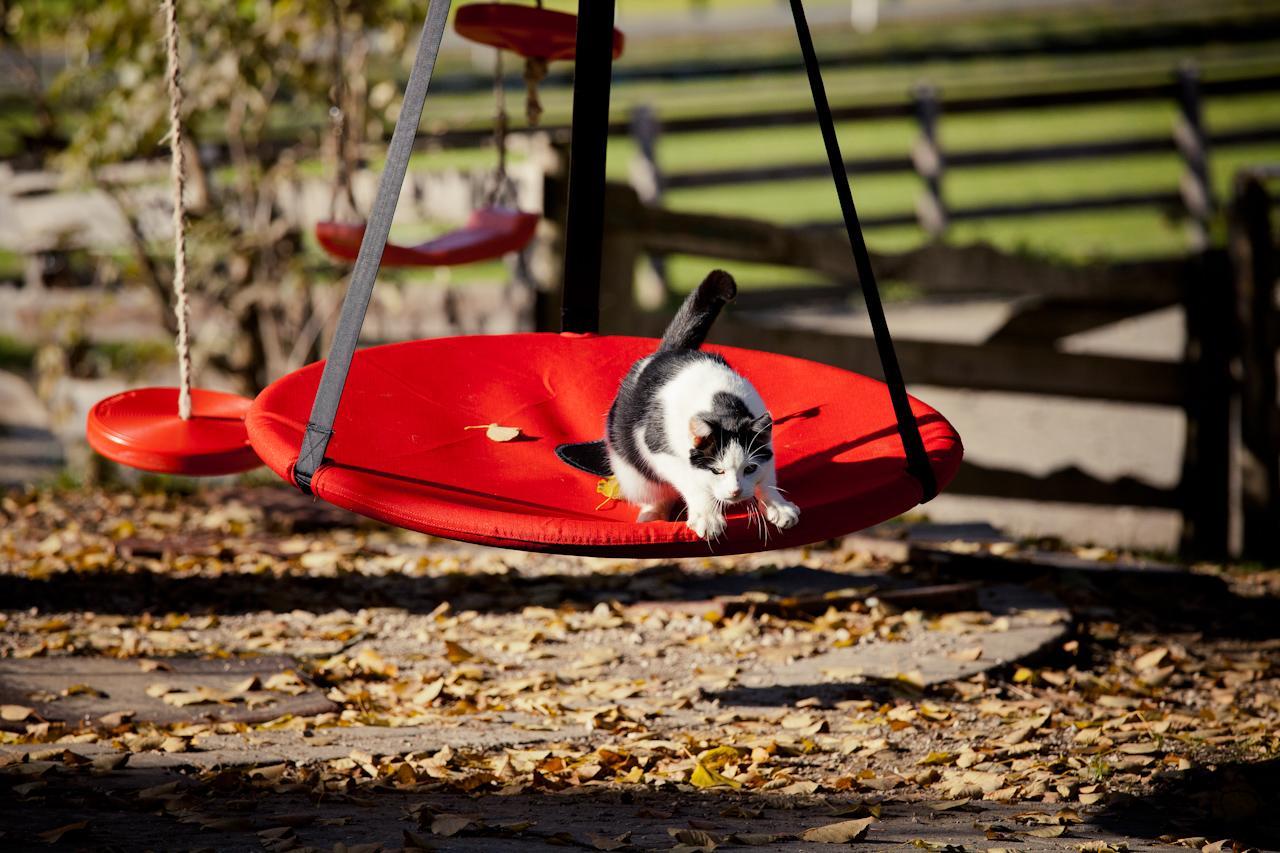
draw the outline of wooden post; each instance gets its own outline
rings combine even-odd
[[[1186,377],[1184,397],[1187,426],[1180,491],[1183,521],[1181,551],[1188,557],[1220,559],[1228,555],[1231,512],[1231,411],[1234,389],[1231,366],[1235,353],[1234,285],[1229,263],[1222,251],[1205,251],[1188,259],[1183,276],[1186,343],[1184,362]]]
[[[948,216],[941,188],[944,160],[938,138],[938,124],[940,109],[936,91],[932,86],[922,85],[913,90],[915,113],[920,126],[920,134],[912,150],[912,162],[924,185],[924,192],[917,198],[916,212],[921,228],[932,238],[940,237],[947,227]]]
[[[1258,178],[1246,174],[1237,178],[1231,212],[1230,248],[1238,291],[1236,311],[1239,326],[1242,385],[1240,410],[1243,553],[1247,558],[1269,562],[1280,562],[1280,410],[1277,399],[1277,350],[1280,346],[1280,331],[1277,327],[1276,283],[1280,268],[1273,236],[1269,194]]]
[[[1209,228],[1215,205],[1208,164],[1208,141],[1203,122],[1199,69],[1189,62],[1179,66],[1176,73],[1179,116],[1174,129],[1174,139],[1186,167],[1180,182],[1180,191],[1190,219],[1190,237],[1193,251],[1203,251],[1208,248],[1210,239]]]
[[[631,164],[631,182],[643,204],[660,207],[664,191],[664,180],[657,159],[657,145],[661,130],[660,120],[652,107],[642,104],[634,108],[631,115],[630,132],[637,150]],[[665,256],[657,254],[648,254],[646,265],[642,268],[636,282],[636,299],[639,306],[647,311],[663,307],[668,300],[670,289]]]

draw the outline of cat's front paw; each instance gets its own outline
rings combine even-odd
[[[767,520],[780,530],[785,530],[797,524],[800,516],[799,507],[786,499],[780,498],[775,501],[767,503],[765,507],[765,513]]]
[[[697,513],[690,512],[686,525],[699,537],[706,540],[714,540],[722,534],[726,526],[726,520],[722,513],[714,511]]]

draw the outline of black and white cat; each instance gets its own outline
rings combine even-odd
[[[637,522],[667,519],[677,497],[687,505],[687,525],[701,538],[714,540],[724,531],[726,506],[758,498],[766,518],[780,530],[792,527],[799,520],[799,508],[781,495],[777,486],[772,440],[772,419],[757,391],[720,356],[699,350],[723,305],[736,296],[736,282],[727,272],[715,269],[687,299],[667,329],[656,352],[636,362],[625,376],[607,419],[606,451],[622,497],[640,508]]]

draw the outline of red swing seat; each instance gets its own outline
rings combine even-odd
[[[325,460],[310,482],[315,495],[347,509],[398,526],[474,543],[557,553],[665,557],[739,553],[805,544],[837,537],[910,511],[921,499],[921,486],[909,475],[887,389],[881,382],[833,367],[791,357],[726,347],[712,347],[755,384],[776,417],[774,437],[781,486],[803,511],[798,525],[782,533],[769,526],[767,542],[741,509],[731,515],[724,537],[713,545],[699,539],[681,522],[635,523],[636,508],[597,494],[598,476],[570,468],[555,455],[558,445],[597,439],[621,377],[636,359],[655,350],[654,339],[538,333],[445,338],[379,346],[356,352]],[[290,483],[324,363],[315,363],[281,378],[259,394],[245,422],[255,451],[275,472]],[[911,403],[940,488],[954,478],[963,452],[958,434],[937,411],[914,398]],[[522,436],[500,444],[467,427],[492,423],[519,428]]]
[[[464,227],[417,245],[409,246],[388,243],[382,256],[382,266],[419,267],[452,266],[499,258],[508,253],[521,250],[531,241],[536,232],[539,215],[508,208],[482,208],[473,212]],[[315,235],[322,248],[335,259],[352,262],[357,258],[365,230],[365,224],[350,224],[322,221],[315,226]]]
[[[549,60],[574,59],[576,50],[577,15],[530,6],[501,3],[472,3],[459,8],[455,14],[454,27],[458,34],[472,41],[513,52],[526,58],[538,58]],[[612,52],[615,59],[621,56],[624,46],[624,35],[615,28],[612,34]]]
[[[233,394],[203,389],[192,389],[192,417],[185,421],[178,416],[178,389],[173,387],[149,387],[125,391],[101,400],[91,409],[87,419],[86,434],[90,446],[103,456],[130,467],[153,472],[193,476],[212,476],[239,473],[259,467],[262,463],[248,442],[244,419],[253,401]]]

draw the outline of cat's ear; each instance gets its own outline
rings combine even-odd
[[[713,431],[710,422],[699,416],[695,416],[690,419],[689,426],[690,437],[695,448],[703,448],[711,439]]]
[[[770,432],[773,425],[773,421],[771,416],[767,411],[750,422],[750,427],[755,433],[762,434]]]

